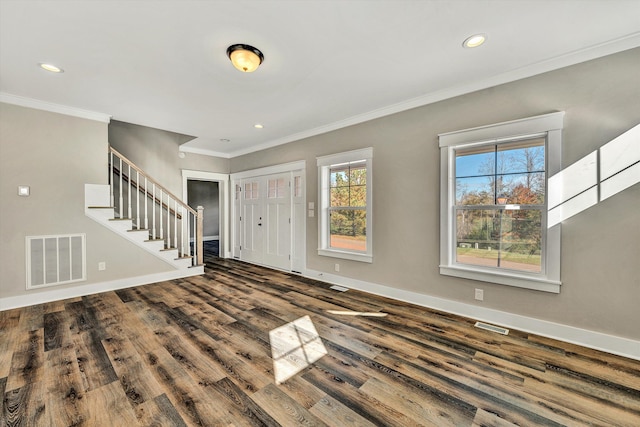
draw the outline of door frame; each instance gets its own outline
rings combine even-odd
[[[218,183],[219,221],[219,258],[231,258],[229,231],[230,216],[229,215],[229,175],[225,174],[182,169],[183,193],[183,202],[188,203],[188,180],[194,180],[216,182]]]
[[[265,167],[233,173],[229,175],[230,179],[230,188],[233,188],[235,193],[235,185],[240,184],[243,179],[247,179],[283,173],[292,173],[296,171],[301,171],[304,177],[306,169],[306,160],[301,160],[292,162]],[[235,211],[235,203],[229,203],[233,206],[230,207],[229,225],[233,224],[233,228],[235,231],[235,223],[238,219],[238,213]],[[231,250],[235,245],[236,236],[232,235],[230,239],[231,246],[228,246],[231,254]],[[294,230],[292,226],[291,235],[292,242],[290,247],[293,248]],[[306,254],[302,257],[304,265],[302,271],[306,266]],[[306,225],[304,231],[303,242],[306,242]],[[306,187],[305,187],[303,194],[306,204]],[[306,175],[302,185],[306,186],[306,179]],[[230,194],[230,201],[233,202],[232,195]],[[291,208],[294,207],[292,203]],[[304,250],[306,251],[306,246]]]

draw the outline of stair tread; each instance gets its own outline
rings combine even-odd
[[[112,206],[89,206],[86,208],[91,209],[113,209],[116,207]]]
[[[167,251],[178,250],[178,248],[176,247],[166,247],[160,250],[161,251]]]
[[[149,229],[145,228],[135,228],[127,230],[127,232],[132,232],[145,231],[149,231]]]
[[[109,221],[121,221],[132,220],[131,218],[110,218]]]
[[[185,255],[175,258],[175,260],[184,259],[191,259],[194,257],[191,255]]]
[[[164,241],[164,239],[160,238],[153,239],[151,238],[146,240],[145,241],[145,242],[149,242]]]

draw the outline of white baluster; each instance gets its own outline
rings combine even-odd
[[[132,214],[132,193],[131,195],[132,185],[131,166],[132,165],[128,164],[128,217],[126,218],[133,219]]]
[[[159,207],[160,205],[159,213],[160,235],[160,239],[164,239],[163,220],[163,191],[161,187],[160,190],[160,200]]]
[[[114,189],[114,175],[113,168],[114,170],[113,160],[114,162],[113,156],[113,152],[109,152],[110,158],[109,166],[110,170],[109,178],[110,190],[110,205],[111,207],[115,206]]]
[[[119,182],[119,217],[122,218],[123,216],[123,175],[122,162],[122,158],[119,157],[119,173],[120,177]]]
[[[197,265],[198,263],[198,246],[196,242],[196,229],[197,219],[196,215],[193,215],[193,265]]]
[[[178,238],[177,240],[178,232],[178,209],[177,200],[178,199],[174,200],[174,244],[177,249],[179,249]]]
[[[145,229],[149,229],[148,218],[148,183],[147,178],[145,175],[144,194],[144,205],[145,225]]]
[[[191,239],[190,241],[191,235],[191,230],[189,230],[191,218],[191,212],[187,212],[187,219],[182,218],[183,223],[187,224],[186,225],[186,230],[183,232],[186,233],[187,245],[188,250],[189,248],[189,256],[191,256]],[[183,242],[185,238],[185,234],[182,235]]]
[[[155,183],[153,183],[152,200],[152,217],[153,237],[154,241],[157,237],[156,212],[156,205],[155,207],[156,201],[156,187]]]
[[[137,220],[137,228],[139,229],[143,228],[140,213],[140,189],[139,185],[140,185],[139,171],[136,171],[136,204],[137,208],[136,212]]]

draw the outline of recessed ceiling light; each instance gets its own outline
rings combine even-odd
[[[38,65],[43,69],[50,72],[57,73],[63,73],[64,71],[63,69],[56,66],[52,64],[44,63],[39,63]]]
[[[476,34],[467,38],[463,43],[463,47],[468,48],[474,48],[479,46],[483,44],[487,39],[487,38],[486,34]]]
[[[258,129],[262,129],[264,127],[263,125],[258,123],[259,124],[255,124],[254,127],[254,128]]]
[[[225,138],[221,138],[219,141],[224,143],[229,142],[230,142],[230,139]]]

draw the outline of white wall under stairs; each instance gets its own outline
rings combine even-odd
[[[89,184],[85,184],[85,213],[87,216],[148,252],[161,259],[172,266],[177,270],[184,271],[184,277],[204,273],[204,266],[192,266],[192,258],[179,258],[179,254],[178,249],[165,249],[165,243],[161,240],[149,240],[149,230],[135,230],[131,219],[116,219],[114,209],[111,205],[110,189],[109,185]]]

